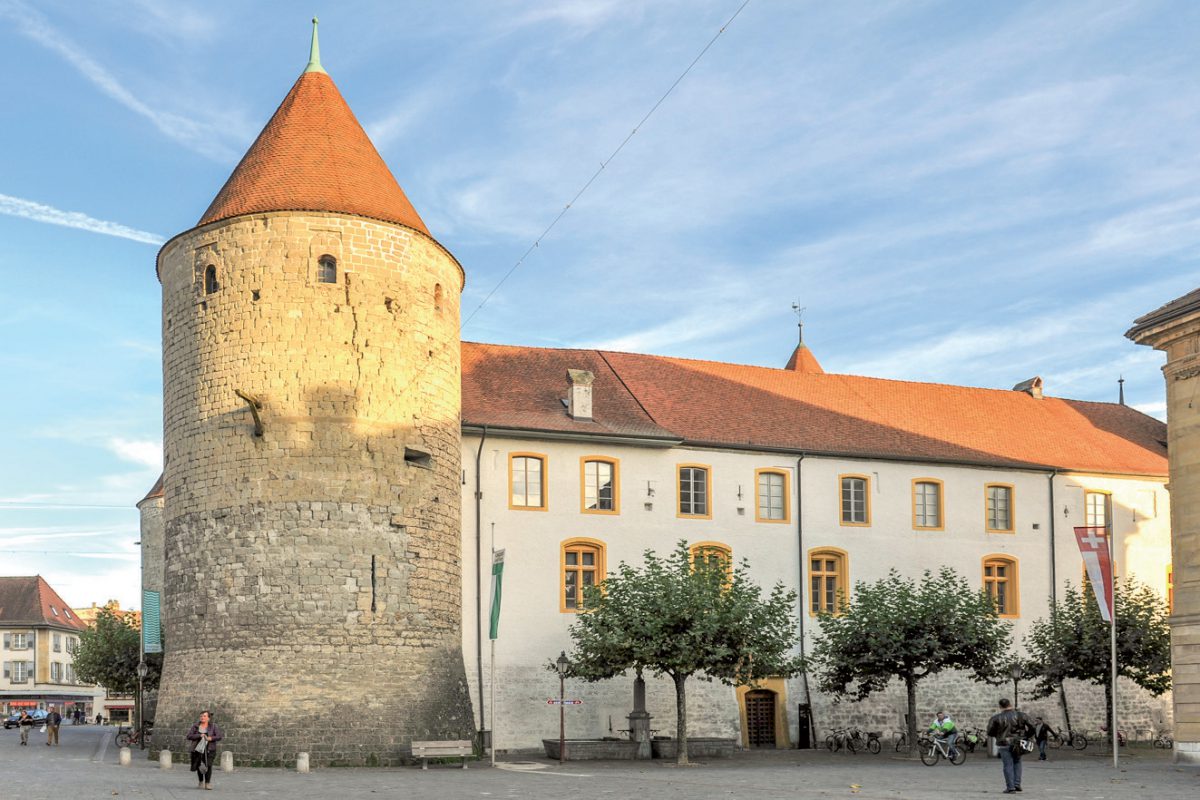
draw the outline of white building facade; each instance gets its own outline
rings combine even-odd
[[[1169,595],[1170,533],[1163,453],[1156,450],[1159,423],[1117,404],[1075,404],[1038,395],[852,378],[866,403],[878,406],[914,401],[921,420],[874,432],[853,402],[812,437],[820,449],[797,446],[796,436],[780,429],[776,447],[759,440],[734,445],[738,417],[759,412],[789,423],[780,402],[794,415],[826,417],[842,377],[743,367],[637,356],[464,345],[463,531],[464,651],[477,716],[500,750],[537,748],[541,739],[557,737],[557,676],[545,668],[569,643],[581,585],[600,580],[621,561],[638,564],[646,548],[665,553],[683,539],[692,547],[718,548],[748,565],[765,589],[778,582],[799,593],[797,610],[808,649],[820,621],[815,617],[858,581],[875,581],[893,569],[913,578],[945,564],[992,593],[1018,647],[1034,621],[1047,615],[1050,599],[1083,577],[1073,526],[1108,525],[1115,535],[1117,575],[1134,577]],[[745,746],[788,747],[806,741],[809,717],[820,734],[837,723],[889,730],[902,727],[902,689],[859,703],[839,703],[810,691],[804,675],[739,689],[694,680],[688,691],[691,733],[736,738]],[[569,736],[588,738],[623,735],[632,706],[632,678],[569,686],[566,693],[585,702],[568,709]],[[919,714],[947,705],[958,719],[981,725],[1004,690],[950,675],[921,684]],[[669,384],[696,397],[718,395],[712,415],[729,417],[727,442],[689,441],[693,426],[665,387]],[[490,713],[489,568],[492,550],[505,550],[504,598],[495,656],[496,719]],[[1136,690],[1123,692],[1128,727],[1165,727],[1171,703]],[[1097,728],[1102,720],[1102,690],[1070,686],[1068,692],[1074,726]],[[667,681],[649,682],[648,701],[660,735],[674,735],[674,687]],[[799,397],[760,397],[755,392],[776,381],[807,386],[799,392],[834,396],[818,410]],[[858,435],[881,452],[831,453],[824,441]],[[609,418],[623,391],[649,420]],[[679,367],[701,373],[711,392],[670,379]],[[956,430],[937,412],[950,392],[946,413],[984,419]],[[1055,699],[1035,702],[1022,698],[1058,724],[1062,714]],[[500,365],[521,387],[492,385],[491,368]],[[1048,436],[1064,436],[1067,444],[1043,446]],[[904,457],[904,448],[927,452]]]

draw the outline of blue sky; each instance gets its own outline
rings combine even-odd
[[[1188,2],[815,2],[753,0],[551,233],[463,330],[469,340],[547,346],[593,346],[782,367],[795,343],[794,300],[806,308],[806,340],[828,371],[1002,388],[1041,374],[1051,395],[1113,402],[1122,373],[1129,404],[1163,417],[1162,355],[1123,339],[1132,319],[1200,285],[1200,4]],[[323,62],[435,236],[461,259],[469,277],[462,308],[469,314],[740,5],[741,0],[614,0],[296,3],[219,0],[0,0],[0,69],[7,76],[0,139],[0,369],[0,574],[43,574],[75,606],[114,598],[138,607],[136,504],[159,472],[161,435],[160,296],[154,273],[155,243],[193,226],[306,63],[311,13],[320,16]]]

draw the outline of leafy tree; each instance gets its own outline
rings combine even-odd
[[[1110,624],[1102,619],[1091,585],[1088,581],[1082,590],[1068,583],[1060,602],[1052,607],[1050,616],[1035,622],[1025,640],[1026,648],[1037,665],[1038,678],[1034,695],[1044,697],[1060,689],[1065,679],[1075,679],[1105,686],[1107,728],[1112,731],[1111,638]],[[1171,687],[1170,635],[1167,604],[1153,589],[1134,580],[1116,580],[1117,657],[1118,672],[1155,696],[1161,695]]]
[[[591,682],[612,678],[637,669],[671,677],[676,688],[678,763],[687,764],[686,682],[692,676],[733,686],[752,684],[768,676],[791,676],[800,666],[794,652],[798,637],[794,611],[797,596],[778,583],[764,599],[761,588],[749,578],[747,562],[735,566],[723,557],[694,557],[683,540],[664,558],[647,549],[640,569],[622,562],[616,571],[607,576],[602,586],[585,587],[584,608],[569,631],[574,645],[569,675]]]
[[[946,566],[935,574],[926,569],[919,584],[893,570],[886,577],[873,583],[856,583],[851,601],[843,596],[838,614],[822,614],[810,661],[820,691],[860,700],[885,689],[893,677],[904,681],[907,695],[907,741],[917,742],[916,693],[920,680],[948,669],[968,670],[979,680],[994,680],[1003,664],[1010,639],[1010,626],[998,618],[992,599]],[[912,746],[909,753],[915,756],[918,748]]]
[[[119,614],[111,608],[106,607],[99,610],[95,623],[81,633],[79,645],[72,661],[78,678],[84,682],[97,684],[115,693],[127,694],[135,692],[138,686],[137,671],[140,648],[140,632],[131,615]],[[161,654],[147,654],[146,659],[148,670],[144,685],[148,689],[157,687],[161,668]]]

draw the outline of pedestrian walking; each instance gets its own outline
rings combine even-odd
[[[1032,742],[1027,738],[1032,736],[1034,726],[1028,715],[1011,707],[1011,702],[1006,698],[1001,698],[998,702],[999,712],[990,718],[987,728],[987,736],[995,738],[1002,764],[1002,770],[1006,786],[1004,793],[1022,792],[1022,770],[1021,759],[1025,752],[1033,750]]]
[[[193,725],[187,737],[191,754],[191,771],[197,772],[198,788],[211,789],[212,766],[216,759],[216,744],[223,738],[223,734],[212,719],[209,711],[205,710],[201,712],[198,722]]]
[[[28,745],[29,734],[34,724],[34,720],[25,710],[20,711],[17,725],[20,731],[20,745],[24,746]]]
[[[62,716],[57,710],[55,706],[50,706],[46,719],[47,737],[46,746],[59,746],[59,730],[62,720]]]
[[[1034,717],[1034,738],[1039,751],[1039,760],[1043,761],[1047,760],[1046,752],[1048,739],[1050,732],[1050,726],[1039,716]]]

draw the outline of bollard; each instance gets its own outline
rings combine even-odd
[[[301,774],[305,774],[309,773],[309,754],[306,752],[301,752],[297,754],[296,767],[296,771]]]
[[[223,772],[233,772],[234,768],[233,755],[231,751],[226,750],[220,753],[221,768]]]
[[[132,755],[129,747],[121,747],[119,753],[119,765],[126,767],[131,765]]]
[[[172,765],[172,753],[167,749],[160,750],[159,759],[159,767],[164,770],[171,769]]]

